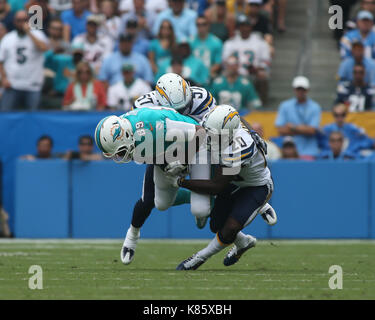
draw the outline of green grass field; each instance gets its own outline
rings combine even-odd
[[[225,267],[222,263],[225,252],[221,252],[209,260],[196,271],[175,271],[178,263],[206,245],[209,241],[178,241],[144,240],[139,243],[135,259],[131,265],[124,266],[118,257],[123,240],[113,241],[26,241],[0,240],[0,299],[175,299],[244,299],[248,300],[261,299],[375,299],[375,242],[363,241],[258,241],[258,245],[246,253],[237,264],[231,267]],[[28,271],[31,265],[40,265],[43,270],[43,290],[28,289],[29,276]],[[331,290],[328,285],[329,278],[333,275],[328,272],[330,265],[340,265],[343,270],[343,290]]]

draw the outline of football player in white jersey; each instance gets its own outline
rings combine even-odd
[[[204,115],[216,105],[215,99],[206,89],[198,87],[190,87],[188,83],[179,75],[172,73],[167,73],[158,79],[155,90],[137,99],[134,104],[133,108],[151,107],[158,106],[168,106],[173,108],[183,115],[187,115],[192,117],[199,122],[202,120]],[[155,195],[154,174],[154,165],[147,165],[143,183],[142,197],[137,202],[134,207],[130,228],[128,229],[121,253],[122,263],[127,264],[132,262],[138,240],[140,236],[140,229],[148,217],[155,206],[154,199]],[[211,210],[211,202],[210,196],[192,192],[190,196],[191,212],[195,217],[198,228],[204,227]],[[210,163],[206,161],[207,164],[200,164],[197,160],[197,164],[190,166],[190,177],[193,179],[210,179],[211,171]],[[179,163],[174,165],[168,165],[164,170],[173,175],[177,174],[179,170],[183,171],[187,168]],[[184,195],[179,194],[175,204],[188,202],[189,192]],[[202,151],[197,157],[207,155],[207,152]]]
[[[228,266],[236,263],[244,252],[256,245],[256,239],[250,235],[246,235],[240,231],[254,220],[258,213],[266,215],[271,225],[277,222],[276,214],[268,203],[273,191],[273,183],[265,156],[266,150],[266,145],[257,134],[250,130],[240,117],[236,109],[228,105],[221,105],[216,107],[205,116],[202,124],[211,137],[220,137],[220,139],[211,139],[211,154],[215,155],[218,165],[214,177],[210,180],[186,180],[182,178],[171,178],[172,184],[193,191],[205,194],[216,195],[214,207],[211,212],[210,228],[216,235],[209,245],[178,265],[177,270],[195,270],[209,258],[229,245],[234,243],[233,247],[227,254],[224,260],[224,265]],[[223,141],[228,142],[223,146]]]

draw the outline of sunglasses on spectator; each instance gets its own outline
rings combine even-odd
[[[92,72],[89,70],[81,70],[76,72],[78,73],[76,74],[89,74]]]
[[[330,138],[329,141],[332,142],[341,142],[344,140],[341,138]]]
[[[92,146],[92,143],[88,142],[81,142],[80,145],[83,146]]]
[[[17,22],[24,22],[28,21],[28,18],[18,18],[14,20]]]
[[[346,117],[347,113],[333,113],[333,116],[336,118],[342,117],[342,118]]]
[[[206,26],[209,24],[205,23],[197,23],[197,25],[198,27],[202,26]]]

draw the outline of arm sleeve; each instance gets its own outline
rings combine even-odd
[[[319,108],[318,104],[312,113],[310,120],[308,124],[309,125],[312,127],[317,128],[319,128],[321,119],[321,115],[320,106]]]

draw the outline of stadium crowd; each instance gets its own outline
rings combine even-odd
[[[51,0],[0,0],[0,66],[1,90],[0,111],[24,109],[32,111],[41,110],[121,110],[125,112],[131,109],[134,100],[152,89],[157,79],[166,72],[174,72],[180,74],[192,84],[204,87],[212,93],[219,104],[230,104],[245,112],[263,110],[267,107],[272,60],[277,53],[273,44],[274,37],[287,30],[285,23],[287,0]],[[345,121],[348,112],[375,111],[375,26],[375,0],[331,0],[332,4],[342,5],[345,10],[346,30],[341,34],[336,31],[334,35],[340,48],[341,62],[338,73],[337,97],[333,104],[334,123],[321,128],[321,106],[308,96],[310,87],[309,79],[300,75],[293,80],[294,97],[280,103],[275,124],[280,136],[269,142],[271,159],[355,159],[370,155],[375,146],[374,141],[359,128]],[[28,10],[35,4],[42,8],[43,29],[30,28]],[[358,11],[350,10],[357,1]],[[262,135],[262,124],[255,124]]]

